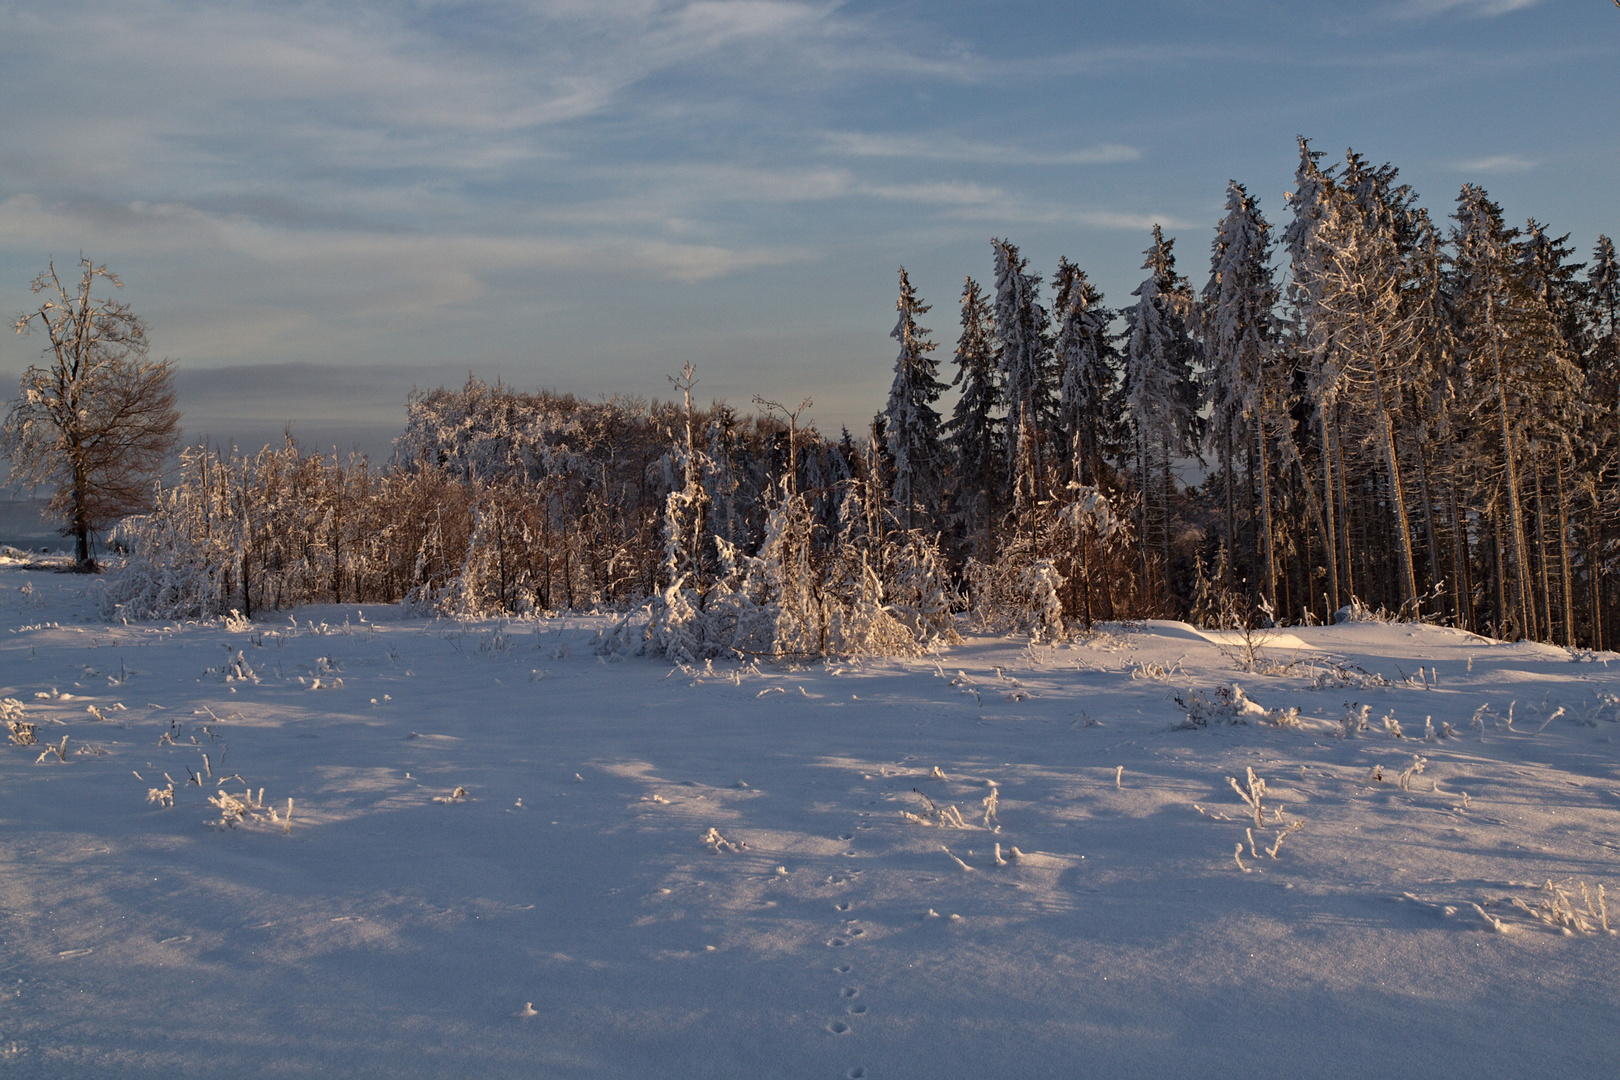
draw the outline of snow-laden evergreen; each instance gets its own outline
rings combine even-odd
[[[1269,601],[1274,598],[1276,572],[1271,512],[1268,426],[1275,428],[1284,391],[1274,359],[1278,294],[1271,262],[1270,227],[1246,189],[1234,180],[1229,186],[1225,217],[1218,226],[1212,248],[1210,277],[1201,294],[1200,314],[1206,376],[1204,399],[1207,410],[1204,444],[1220,462],[1226,505],[1225,544],[1230,557],[1235,557],[1237,546],[1236,490],[1240,455],[1248,460],[1250,481],[1244,487],[1259,507],[1260,595]]]
[[[1054,309],[1059,320],[1053,350],[1058,376],[1061,425],[1072,458],[1069,471],[1072,478],[1094,487],[1103,483],[1105,455],[1116,452],[1121,436],[1117,397],[1122,365],[1111,327],[1115,314],[1102,305],[1103,295],[1088,279],[1084,271],[1066,259],[1061,259],[1054,280]]]
[[[904,528],[935,527],[940,511],[945,463],[940,416],[933,406],[946,387],[937,377],[937,365],[931,354],[937,345],[927,337],[932,332],[918,325],[917,319],[931,309],[919,299],[903,267],[899,270],[900,286],[897,322],[890,336],[900,343],[892,386],[885,411],[887,448],[892,464],[891,495]]]
[[[1005,499],[1006,456],[1005,397],[996,355],[993,313],[978,284],[968,276],[961,297],[960,332],[954,358],[956,369],[951,385],[960,390],[945,432],[954,477],[951,500],[953,526],[963,535],[963,547],[981,559],[990,559],[994,550],[993,529]]]
[[[1027,262],[1007,240],[994,240],[995,272],[994,332],[998,346],[996,353],[1007,410],[1006,430],[1009,471],[1012,477],[1014,510],[1023,519],[1044,493],[1045,468],[1049,451],[1046,436],[1055,407],[1051,347],[1047,334],[1049,315],[1039,299],[1040,276],[1027,271]]]
[[[1124,394],[1133,426],[1141,521],[1139,533],[1145,577],[1151,555],[1160,557],[1159,575],[1169,575],[1174,488],[1173,471],[1176,460],[1194,454],[1200,421],[1196,413],[1198,348],[1189,328],[1194,298],[1185,278],[1176,273],[1172,240],[1166,239],[1156,224],[1143,267],[1151,273],[1133,292],[1138,302],[1126,310],[1127,331]]]

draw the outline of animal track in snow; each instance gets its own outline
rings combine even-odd
[[[862,1015],[866,1013],[869,1008],[864,1004],[851,1004],[846,1011],[852,1015]]]
[[[847,999],[852,999],[858,996],[860,992],[859,988],[851,986],[845,986],[840,991],[840,996]]]
[[[836,1035],[846,1034],[850,1031],[850,1027],[846,1022],[836,1020],[831,1022],[827,1026],[827,1030]]]

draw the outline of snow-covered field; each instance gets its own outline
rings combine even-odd
[[[84,577],[0,570],[0,696],[38,742],[0,745],[0,1074],[48,1077],[239,1076],[645,1077],[1424,1076],[1612,1075],[1620,1065],[1620,939],[1601,926],[1620,918],[1620,657],[1496,642],[1446,629],[1370,624],[1288,629],[1258,651],[1175,622],[1115,628],[1068,646],[973,638],[933,659],[682,669],[647,660],[604,661],[590,647],[603,619],[467,624],[408,619],[393,610],[309,609],[254,625],[107,625],[94,619]],[[219,827],[221,792],[248,800],[240,826]],[[1247,800],[1250,768],[1264,784],[1259,821]]]

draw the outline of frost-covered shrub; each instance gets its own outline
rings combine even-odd
[[[1351,601],[1334,612],[1333,623],[1370,623],[1387,624],[1397,621],[1397,617],[1381,607],[1375,609],[1371,608],[1357,597],[1352,596]]]
[[[384,530],[378,526],[387,500],[380,499],[364,458],[303,454],[291,440],[284,447],[267,447],[253,455],[194,447],[183,452],[177,482],[156,492],[151,513],[123,520],[113,538],[129,554],[110,580],[103,600],[107,614],[139,618],[214,617],[234,608],[251,617],[256,611],[374,593]]]
[[[1058,640],[1066,635],[1071,621],[1089,626],[1094,618],[1109,618],[1143,607],[1130,526],[1113,501],[1094,487],[1070,482],[1061,498],[1050,499],[1033,508],[1028,527],[1007,540],[992,561],[969,560],[962,570],[971,625],[993,633],[1027,632],[1037,639]]]
[[[1183,726],[1190,727],[1220,726],[1236,724],[1261,723],[1284,727],[1296,727],[1300,725],[1299,708],[1268,709],[1248,698],[1239,685],[1217,686],[1213,698],[1199,691],[1189,691],[1175,698],[1176,703],[1185,710],[1186,718]]]
[[[980,630],[996,633],[1024,632],[1039,640],[1060,640],[1066,633],[1061,595],[1065,582],[1051,558],[1027,558],[1027,552],[1016,548],[990,564],[971,559],[964,570],[969,603],[968,610],[973,625]]]
[[[608,653],[630,651],[685,662],[723,656],[799,657],[854,654],[915,655],[939,637],[955,637],[949,623],[955,601],[936,545],[917,533],[885,536],[872,530],[861,492],[847,482],[838,530],[829,540],[806,498],[786,487],[766,518],[764,538],[756,555],[743,555],[734,545],[714,536],[715,568],[705,588],[694,583],[693,560],[684,556],[685,545],[671,547],[670,565],[688,569],[605,637],[599,648]],[[665,520],[673,536],[684,528],[691,499],[672,500]]]

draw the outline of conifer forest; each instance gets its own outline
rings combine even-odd
[[[147,515],[125,519],[113,540],[130,554],[104,594],[110,612],[151,618],[260,613],[317,601],[397,603],[456,616],[594,610],[624,613],[608,646],[677,657],[915,652],[968,615],[976,626],[1053,638],[1093,621],[1161,617],[1220,627],[1319,622],[1370,611],[1498,636],[1601,650],[1620,636],[1620,267],[1606,235],[1587,254],[1544,222],[1509,223],[1484,189],[1466,184],[1448,208],[1426,208],[1394,168],[1349,152],[1336,164],[1302,138],[1293,188],[1271,222],[1242,183],[1232,182],[1205,261],[1154,229],[1132,294],[1108,299],[1066,258],[1045,279],[1009,240],[993,239],[983,280],[968,276],[949,316],[899,273],[893,388],[866,431],[819,432],[808,417],[813,403],[702,404],[700,372],[687,368],[668,399],[588,400],[479,382],[412,395],[391,464],[306,452],[290,441],[255,453],[189,448]]]

